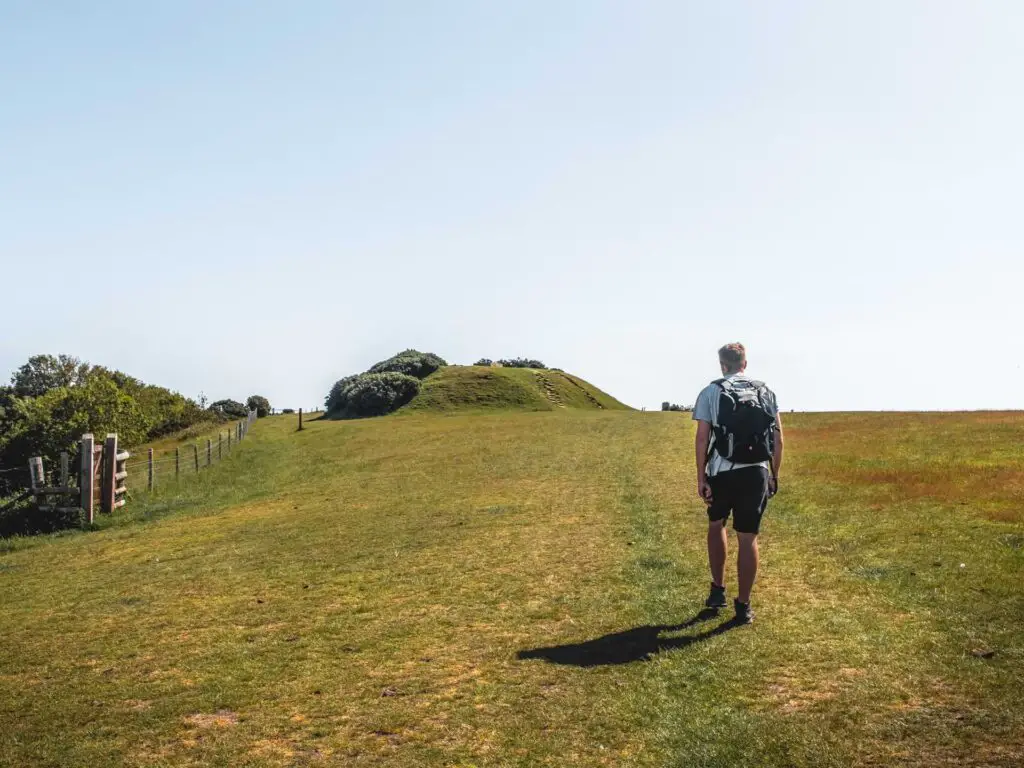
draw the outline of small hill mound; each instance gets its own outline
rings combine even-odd
[[[627,406],[582,379],[560,371],[522,368],[510,368],[479,366],[448,366],[440,369],[423,381],[419,393],[402,411],[450,411],[483,409],[544,411],[562,408],[589,409],[630,410]]]

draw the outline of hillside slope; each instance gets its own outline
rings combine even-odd
[[[435,411],[445,412],[477,409],[545,411],[562,408],[606,410],[632,410],[625,405],[586,381],[567,373],[551,370],[473,366],[446,366],[424,380],[420,394],[402,410],[412,412]]]

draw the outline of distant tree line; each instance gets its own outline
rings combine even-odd
[[[482,358],[474,364],[478,366],[492,366],[496,365],[501,367],[518,368],[529,368],[546,370],[547,366],[540,360],[523,358],[503,359],[496,361],[486,358]]]
[[[664,401],[661,408],[662,411],[670,411],[687,412],[692,411],[693,407],[689,406],[680,405]]]

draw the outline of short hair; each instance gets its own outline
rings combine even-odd
[[[737,372],[746,361],[746,351],[744,346],[738,342],[734,342],[725,345],[719,349],[718,353],[720,362],[727,367],[730,372]]]

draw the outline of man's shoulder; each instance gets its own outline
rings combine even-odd
[[[717,401],[717,394],[718,386],[716,380],[704,387],[700,392],[696,400],[692,414],[692,419],[695,420],[711,422],[715,419],[713,410]]]
[[[716,397],[721,388],[720,387],[719,383],[722,379],[716,379],[711,382],[702,388],[698,396],[698,399],[704,399]]]

